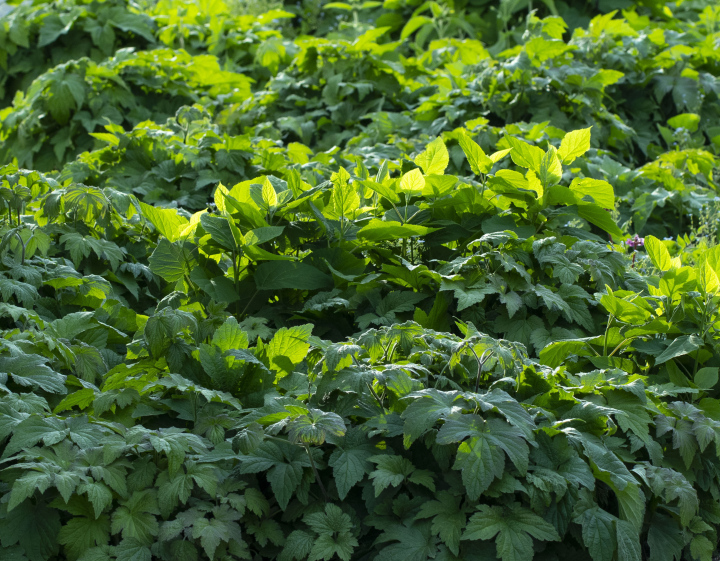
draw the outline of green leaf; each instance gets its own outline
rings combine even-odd
[[[401,39],[405,39],[414,33],[418,29],[428,24],[433,23],[431,19],[425,16],[415,16],[410,19],[405,25],[401,33]]]
[[[333,477],[340,499],[344,501],[351,488],[361,481],[372,469],[372,465],[369,460],[376,450],[368,440],[366,434],[356,427],[349,430],[342,442],[338,444],[328,460],[328,464],[333,468]]]
[[[124,540],[132,539],[144,544],[152,543],[152,538],[157,535],[159,527],[156,517],[160,513],[155,492],[150,490],[135,492],[127,501],[121,501],[121,505],[114,512],[112,517],[111,530],[113,534],[121,533]]]
[[[674,116],[667,121],[668,125],[676,129],[683,128],[692,133],[696,132],[698,130],[701,119],[700,115],[692,113],[685,113]]]
[[[109,544],[110,534],[110,522],[107,516],[102,515],[94,519],[83,516],[72,518],[62,527],[58,535],[58,542],[64,546],[67,553],[72,557],[77,558],[90,548]]]
[[[373,561],[425,561],[438,558],[437,538],[431,531],[431,525],[427,523],[416,523],[409,527],[396,523],[388,526],[384,526],[385,530],[382,535],[378,538],[378,542],[397,541],[397,542],[383,548]]]
[[[310,553],[316,538],[313,534],[300,530],[293,530],[287,537],[282,551],[278,558],[278,561],[299,561],[305,559]]]
[[[694,335],[685,335],[675,338],[666,349],[655,358],[655,364],[662,364],[674,358],[688,354],[695,351],[701,347],[703,343],[701,339]]]
[[[581,515],[574,518],[574,521],[581,525],[583,542],[592,557],[593,561],[612,561],[617,547],[617,536],[614,525],[616,518],[595,505],[583,511]]]
[[[419,470],[413,465],[411,461],[404,457],[392,454],[385,455],[374,455],[367,459],[372,462],[377,464],[377,468],[369,476],[373,483],[376,497],[380,495],[386,488],[390,486],[397,487],[407,480],[424,486],[434,491],[435,487],[431,477],[425,477],[431,474],[425,470]]]
[[[183,230],[189,223],[188,219],[180,215],[176,209],[166,209],[152,206],[140,201],[139,203],[143,214],[168,241],[174,242],[180,239],[180,235]]]
[[[166,239],[161,239],[149,259],[149,266],[151,271],[168,282],[177,282],[192,271],[197,265],[190,245],[179,242],[172,243]]]
[[[398,185],[394,182],[389,185],[382,184],[371,180],[361,180],[360,183],[366,188],[376,192],[390,201],[397,204],[401,202],[398,194],[393,187]]]
[[[275,334],[273,338],[268,344],[266,348],[267,355],[270,363],[270,368],[280,372],[290,373],[293,369],[294,365],[298,364],[304,360],[310,347],[308,340],[311,334],[313,328],[312,324],[306,324],[304,325],[279,329]]]
[[[227,250],[236,251],[242,246],[245,241],[237,229],[233,229],[229,219],[227,217],[213,216],[207,213],[203,213],[200,218],[203,229],[208,233],[213,241],[221,247]],[[206,249],[206,251],[216,253],[210,249]]]
[[[690,552],[693,558],[700,561],[711,561],[714,553],[715,553],[715,546],[712,541],[703,535],[694,535],[690,543]]]
[[[667,271],[674,267],[678,267],[680,264],[673,261],[667,248],[663,242],[653,236],[646,236],[644,239],[644,246],[654,266],[661,271]]]
[[[65,381],[66,377],[56,372],[47,366],[48,359],[42,356],[35,354],[25,354],[18,356],[4,357],[0,357],[0,373],[10,374],[14,382],[21,386],[39,388],[50,393],[59,394],[66,394]]]
[[[641,325],[649,321],[652,316],[650,312],[643,308],[631,302],[619,298],[611,294],[606,294],[602,296],[600,301],[607,311],[618,319],[625,322],[636,325]]]
[[[421,171],[417,168],[410,171],[403,175],[400,181],[400,189],[408,195],[416,195],[422,193],[425,188],[426,182]]]
[[[461,497],[457,497],[446,491],[440,491],[437,495],[435,500],[424,502],[416,516],[416,519],[433,518],[431,530],[433,534],[438,535],[443,542],[454,555],[459,555],[460,542],[462,531],[466,524],[466,515],[465,510],[460,508]]]
[[[248,335],[239,325],[235,317],[227,317],[225,322],[214,332],[211,343],[218,347],[223,351],[242,349],[247,349],[249,344]]]
[[[357,539],[348,532],[342,532],[334,536],[326,534],[322,534],[315,540],[307,561],[330,560],[336,555],[344,561],[350,561],[353,551],[358,545]]]
[[[37,500],[34,505],[31,501],[26,501],[12,511],[12,515],[6,516],[0,520],[0,540],[3,549],[18,544],[22,547],[27,557],[32,561],[44,561],[58,555],[59,546],[58,535],[61,528],[59,512],[55,509],[49,508],[43,500]]]
[[[303,476],[303,469],[311,465],[304,449],[290,444],[279,445],[274,442],[264,441],[250,454],[242,456],[240,469],[241,473],[253,473],[266,472],[266,476],[281,508],[285,509],[293,494],[299,486]],[[247,507],[252,510],[249,502]]]
[[[489,540],[496,536],[497,553],[502,561],[531,561],[534,555],[532,538],[544,541],[559,541],[560,537],[553,526],[527,508],[523,507],[516,502],[504,507],[483,505],[478,506],[478,512],[471,516],[461,540]]]
[[[460,442],[453,468],[462,471],[462,479],[471,500],[476,500],[489,486],[495,478],[501,478],[505,469],[505,453],[522,474],[526,472],[528,464],[529,449],[520,430],[499,419],[491,418],[486,421],[477,414],[463,414],[447,419],[438,433],[437,444],[446,444]]]
[[[195,540],[199,538],[204,551],[210,559],[214,559],[214,554],[220,543],[229,541],[230,535],[227,523],[216,518],[211,519],[203,518],[198,518],[193,524],[192,536]]]
[[[623,520],[617,520],[616,524],[618,561],[641,561],[641,549],[639,532],[633,526],[630,522]]]
[[[137,539],[129,538],[131,539],[123,539],[116,548],[116,561],[151,561],[152,557],[150,549]]]
[[[442,139],[438,138],[428,144],[425,151],[420,154],[415,158],[414,163],[423,169],[424,175],[443,175],[449,163],[449,154],[445,145]]]
[[[459,392],[445,392],[435,389],[427,389],[411,393],[407,398],[415,398],[401,415],[404,420],[404,447],[409,448],[412,443],[435,425],[438,420],[448,418],[455,414],[462,412],[464,408],[470,407],[468,403]]]
[[[360,199],[356,191],[354,186],[349,183],[350,176],[344,168],[340,168],[339,172],[333,175],[333,187],[331,199],[335,214],[339,217],[345,217],[352,216],[353,212],[359,208],[360,204]]]
[[[255,275],[255,282],[258,290],[279,290],[284,289],[317,290],[334,286],[332,278],[311,265],[299,262],[283,261],[269,261],[258,265]]]
[[[31,471],[18,478],[13,484],[7,507],[8,512],[10,512],[28,498],[34,495],[36,489],[43,493],[50,487],[53,481],[53,477],[49,474],[41,472],[35,472]]]
[[[310,409],[307,414],[300,415],[292,419],[288,425],[288,432],[289,438],[292,443],[298,443],[316,445],[322,445],[328,436],[335,437],[339,437],[344,435],[346,431],[346,427],[342,417],[332,412],[327,412],[317,409]]]
[[[694,377],[694,383],[699,387],[703,389],[710,389],[714,388],[718,381],[718,367],[706,367],[699,370]]]
[[[0,293],[4,301],[9,301],[13,296],[18,303],[28,308],[32,308],[35,301],[39,296],[37,289],[33,286],[27,283],[12,279],[0,278]]]
[[[319,535],[312,547],[308,561],[323,559],[328,561],[336,555],[345,561],[349,561],[354,549],[358,544],[357,540],[352,536],[353,525],[349,515],[343,512],[340,507],[333,504],[326,504],[324,512],[318,512],[306,515],[303,520],[311,529]]]
[[[506,135],[505,138],[512,148],[510,155],[514,163],[519,166],[529,169],[539,174],[541,169],[542,161],[546,154],[539,147],[531,145],[510,135]]]
[[[544,155],[540,163],[540,168],[538,172],[538,176],[544,188],[557,184],[562,179],[562,166],[556,150],[554,147],[550,146],[548,150]]]
[[[85,93],[86,85],[82,77],[66,67],[61,70],[56,71],[55,79],[50,82],[49,95],[46,102],[49,110],[54,120],[60,124],[66,124],[70,117],[71,110],[75,110],[82,106],[85,99],[86,91]]]
[[[589,178],[574,178],[569,188],[576,198],[579,204],[583,202],[593,202],[604,209],[613,209],[615,205],[615,199],[612,185],[605,181]]]
[[[87,494],[88,499],[92,505],[95,513],[95,517],[99,518],[105,509],[112,504],[113,499],[112,492],[108,486],[101,482],[95,482],[85,483],[78,486],[78,492],[81,493]]]
[[[479,175],[489,173],[494,165],[494,161],[486,155],[480,146],[466,134],[459,135],[459,143],[467,159],[474,174]]]
[[[438,229],[434,228],[411,224],[402,224],[396,221],[385,221],[377,219],[373,219],[356,234],[358,238],[373,242],[401,239],[426,235]]]
[[[566,134],[561,141],[561,145],[558,151],[559,156],[565,164],[570,164],[578,157],[582,156],[590,148],[591,132],[591,127],[572,131]]]
[[[278,237],[283,234],[285,227],[271,226],[264,226],[249,231],[244,237],[245,244],[252,246],[260,245]],[[241,242],[237,232],[234,233],[236,242]],[[232,222],[229,222],[231,226],[232,229]]]
[[[623,238],[625,234],[620,229],[614,221],[609,211],[602,207],[595,204],[578,204],[578,214],[584,219],[608,233],[618,238]]]

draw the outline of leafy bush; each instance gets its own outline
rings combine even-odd
[[[22,3],[6,15],[0,25],[0,64],[4,71],[0,77],[0,108],[9,105],[17,92],[25,92],[34,79],[47,70],[57,65],[84,57],[88,57],[97,62],[111,55],[120,47],[143,49],[155,43],[155,26],[153,20],[146,14],[138,12],[137,8],[127,2],[116,0],[106,0],[102,2],[78,0],[57,0],[52,2]]]
[[[108,2],[55,2],[13,7],[0,23],[0,60],[9,62],[0,82],[14,103],[2,110],[0,191],[0,546],[9,561],[304,560],[711,561],[719,540],[720,378],[720,251],[718,243],[718,8],[698,2],[554,3],[500,2],[303,3],[250,16],[220,1],[180,4],[166,0],[144,5]]]

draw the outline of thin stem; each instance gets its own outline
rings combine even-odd
[[[492,355],[492,351],[487,350],[483,353],[482,358],[478,357],[477,353],[471,346],[468,347],[475,357],[477,361],[478,365],[475,388],[475,393],[478,393],[479,389],[480,380],[482,369],[485,363],[490,359]],[[485,358],[486,354],[489,355]]]
[[[239,278],[240,273],[239,269],[238,258],[237,252],[233,248],[232,253],[233,269],[234,283],[235,289],[238,296],[240,295]],[[236,312],[240,313],[240,301],[238,300],[236,304]]]
[[[259,290],[256,290],[255,292],[248,302],[239,315],[240,315],[241,318],[245,313],[247,309],[259,292]]]
[[[21,265],[24,265],[25,257],[25,245],[19,232],[17,230],[15,233],[19,241],[21,249]]]
[[[381,408],[384,412],[386,411],[381,399],[377,394],[370,383],[367,383],[369,389],[373,397],[377,402]]]
[[[329,497],[325,488],[321,480],[313,458],[308,445],[304,443],[304,446],[310,460],[311,466],[315,476],[315,478],[319,486],[324,499],[326,503],[330,503]]]
[[[634,338],[635,337],[631,338],[627,338],[620,343],[613,351],[609,356],[608,358],[612,357],[615,353],[621,349],[625,344],[633,340]]]
[[[608,321],[604,338],[604,347],[603,356],[607,356],[608,348],[608,335],[611,323],[614,317],[611,313],[608,319]]]

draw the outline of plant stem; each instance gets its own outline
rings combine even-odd
[[[304,443],[304,446],[310,460],[311,466],[314,473],[315,478],[319,486],[324,499],[326,503],[330,502],[329,497],[325,488],[321,480],[313,458],[308,445]]]

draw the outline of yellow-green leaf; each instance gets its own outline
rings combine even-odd
[[[403,175],[400,182],[400,189],[406,192],[414,194],[422,192],[425,186],[425,180],[420,170],[417,168]]]
[[[442,175],[449,164],[449,153],[442,139],[438,138],[428,144],[425,151],[420,154],[415,158],[414,163],[421,167],[426,175]]]
[[[612,185],[606,181],[589,178],[575,178],[570,185],[570,190],[575,196],[579,203],[584,202],[588,203],[593,202],[605,209],[613,209],[615,204],[614,199],[614,193]]]
[[[539,147],[531,145],[514,137],[508,135],[504,137],[510,145],[512,149],[510,155],[514,163],[519,166],[524,167],[533,171],[539,173],[542,160],[545,154]]]
[[[556,149],[554,147],[550,146],[548,150],[544,155],[541,161],[538,177],[540,181],[545,188],[558,183],[562,177],[562,165]]]
[[[575,160],[578,157],[582,155],[590,148],[591,130],[592,126],[586,129],[581,129],[567,133],[563,139],[558,153],[563,163],[568,164]]]
[[[459,137],[459,143],[469,163],[474,174],[478,175],[489,173],[492,168],[494,161],[486,155],[480,146],[466,134],[464,134]]]
[[[177,241],[180,237],[181,233],[185,226],[189,224],[188,219],[178,214],[177,209],[165,209],[156,207],[140,202],[142,212],[146,219],[150,221],[161,234],[171,242]]]
[[[671,257],[667,248],[663,242],[653,236],[646,236],[644,240],[644,246],[654,266],[663,272],[680,265],[679,260],[675,261]]]

